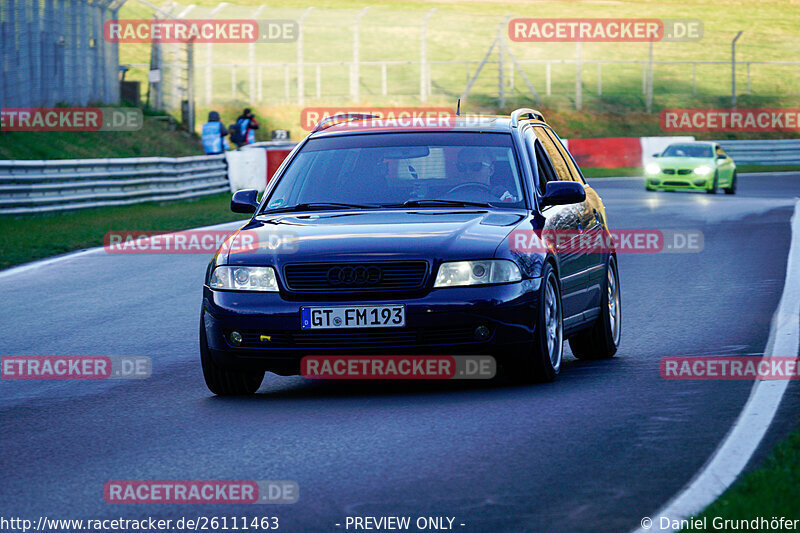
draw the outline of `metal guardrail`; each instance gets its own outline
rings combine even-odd
[[[727,140],[717,141],[732,158],[738,164],[781,165],[800,165],[800,139],[777,139],[773,140]]]
[[[174,158],[163,157],[38,161],[0,160],[0,214],[23,214],[70,210],[84,208],[127,205],[153,201],[169,201],[196,197],[229,191],[226,160],[223,155]]]

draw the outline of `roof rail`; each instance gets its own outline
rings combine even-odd
[[[519,108],[512,112],[511,117],[511,127],[515,128],[518,127],[519,122],[522,118],[526,117],[530,119],[545,121],[544,117],[542,113],[536,110],[529,108]]]
[[[377,115],[366,113],[342,113],[330,116],[323,119],[314,126],[311,133],[326,129],[335,125],[340,122],[344,122],[352,120],[360,119],[381,118]]]

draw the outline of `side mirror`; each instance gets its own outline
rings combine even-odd
[[[727,159],[727,156],[724,154],[717,154],[717,159]]]
[[[652,157],[656,158],[660,157],[660,154],[658,153],[654,153],[653,155],[652,153]]]
[[[583,202],[586,197],[584,188],[582,184],[577,182],[563,181],[551,181],[546,184],[545,193],[540,202],[542,206],[551,205],[563,205]]]
[[[248,189],[246,190],[241,190],[234,193],[231,200],[231,210],[236,213],[254,213],[259,206],[257,199],[258,191],[254,189]]]

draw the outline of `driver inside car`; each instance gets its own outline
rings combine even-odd
[[[451,189],[451,193],[464,200],[466,195],[471,199],[477,199],[489,201],[515,202],[519,199],[506,187],[497,184],[496,163],[487,149],[468,147],[460,150],[457,156],[457,168],[463,180],[461,184]]]

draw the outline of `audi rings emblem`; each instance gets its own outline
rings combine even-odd
[[[337,266],[328,270],[327,275],[328,283],[333,286],[360,286],[377,284],[382,279],[382,272],[380,268],[376,266]]]

